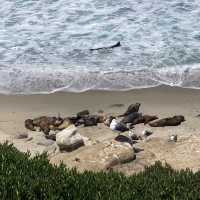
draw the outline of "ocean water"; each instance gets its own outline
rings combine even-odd
[[[88,90],[126,90],[137,88],[153,87],[161,84],[200,89],[200,0],[78,0],[0,0],[1,4],[0,11],[0,93],[13,94],[49,93],[61,90],[77,92]],[[121,47],[96,51],[90,51],[89,49],[112,45],[119,41],[121,42]]]

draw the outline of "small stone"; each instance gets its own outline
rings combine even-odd
[[[143,138],[144,137],[147,137],[153,134],[153,131],[149,130],[144,130],[142,133]]]
[[[177,142],[177,135],[172,135],[170,136],[168,141],[171,142]]]
[[[26,133],[21,133],[17,135],[16,138],[17,139],[24,139],[28,138],[28,134]]]

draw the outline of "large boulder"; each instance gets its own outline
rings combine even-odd
[[[56,134],[56,142],[59,147],[59,148],[62,152],[62,150],[68,151],[72,151],[84,145],[84,141],[82,136],[77,132],[77,128],[73,125],[70,125],[69,127],[63,130]]]

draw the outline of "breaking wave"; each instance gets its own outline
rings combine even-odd
[[[128,70],[126,71],[119,70],[113,71],[89,71],[85,70],[77,71],[65,69],[62,67],[54,69],[54,68],[45,67],[39,68],[38,66],[34,69],[29,67],[25,69],[21,67],[9,68],[5,67],[1,67],[0,72],[0,93],[9,94],[46,94],[55,92],[59,91],[74,92],[81,92],[89,90],[96,90],[119,91],[143,88],[154,87],[161,85],[165,85],[182,87],[200,89],[200,67],[195,65],[191,66],[186,66],[157,69]]]

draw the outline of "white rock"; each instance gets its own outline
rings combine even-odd
[[[77,129],[74,125],[70,125],[69,127],[63,130],[56,134],[56,142],[60,149],[61,150],[72,151],[83,145],[84,145],[84,141],[82,136],[78,133],[77,134]]]
[[[117,125],[118,123],[116,119],[113,119],[110,125],[110,129],[112,130],[116,130]]]

